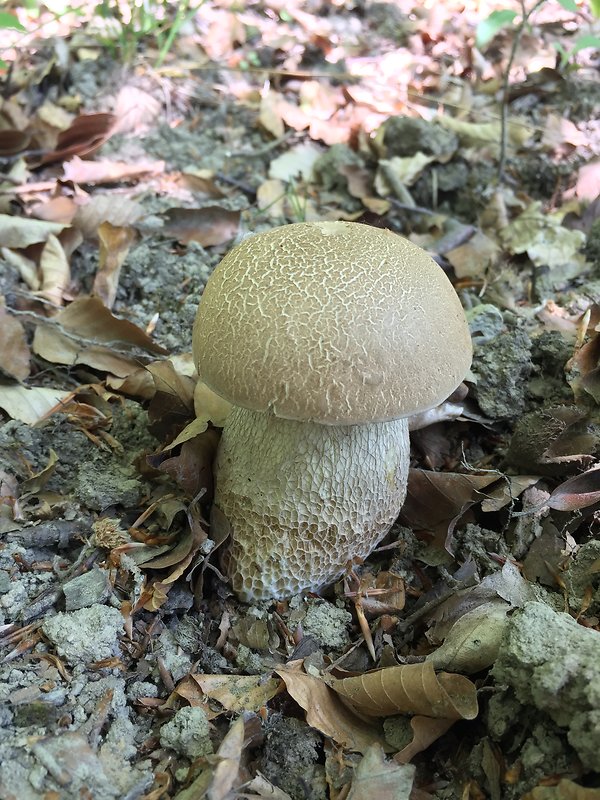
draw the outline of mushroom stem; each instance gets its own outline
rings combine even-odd
[[[216,494],[212,523],[215,529],[227,527],[231,535],[226,568],[236,594],[244,601],[287,597],[306,590],[315,591],[338,578],[353,560],[365,558],[389,530],[400,510],[405,497],[409,462],[408,424],[405,418],[361,425],[327,425],[283,419],[272,414],[234,407],[225,424],[215,464]]]

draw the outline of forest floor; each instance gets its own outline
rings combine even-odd
[[[84,5],[57,16],[45,5],[37,19],[15,2],[5,8],[25,29],[5,28],[4,80],[0,111],[0,563],[0,799],[5,800],[268,798],[283,800],[600,798],[600,157],[598,41],[588,6],[542,2],[516,40],[519,17],[496,31],[480,25],[497,6],[474,2],[257,1],[238,5],[222,0],[174,7],[160,3],[129,21],[125,3],[103,17]],[[473,337],[474,359],[460,416],[414,432],[407,503],[383,546],[325,593],[251,605],[238,602],[223,579],[210,528],[211,463],[225,410],[197,383],[190,350],[192,322],[207,278],[224,254],[242,235],[282,224],[323,219],[356,221],[397,231],[429,251],[450,277],[463,303]]]

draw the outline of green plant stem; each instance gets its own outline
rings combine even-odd
[[[508,103],[510,74],[523,33],[532,15],[547,0],[537,0],[529,10],[526,9],[524,0],[520,0],[521,10],[521,20],[515,32],[508,61],[505,72],[502,88],[500,152],[498,170],[498,181],[501,185],[504,181],[507,149],[508,127]]]

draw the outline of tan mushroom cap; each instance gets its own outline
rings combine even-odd
[[[358,424],[396,419],[433,407],[452,393],[469,369],[472,352],[470,335],[459,299],[442,269],[421,248],[390,231],[350,222],[291,223],[248,238],[226,255],[210,277],[200,303],[194,327],[193,348],[198,374],[208,386],[235,405],[258,411],[271,411],[278,417],[332,424]]]

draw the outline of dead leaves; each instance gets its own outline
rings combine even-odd
[[[123,377],[138,369],[141,363],[158,354],[166,354],[165,350],[131,322],[117,318],[105,307],[99,298],[84,297],[76,300],[47,323],[41,323],[36,330],[33,345],[34,352],[51,362],[70,365],[83,364]]]
[[[402,714],[420,715],[445,719],[474,719],[478,712],[476,689],[473,683],[464,676],[442,672],[436,675],[432,663],[426,662],[422,664],[406,665],[387,668],[355,677],[336,680],[328,683],[345,701],[348,705],[361,714],[369,717]]]
[[[436,674],[431,663],[389,667],[350,678],[322,678],[302,672],[293,665],[275,670],[284,681],[288,692],[305,711],[307,723],[346,748],[364,753],[375,743],[389,750],[382,737],[382,733],[374,718],[402,714],[408,714],[421,721],[417,726],[419,738],[429,743],[443,733],[456,719],[475,719],[478,710],[475,685],[464,676],[447,673]],[[431,740],[422,730],[429,728],[425,720],[429,720],[438,734]],[[413,754],[419,751],[413,742]]]
[[[166,212],[163,233],[168,236],[172,236],[182,243],[187,244],[192,241],[198,242],[205,247],[222,244],[231,240],[237,234],[240,218],[240,212],[228,210],[218,206],[209,206],[204,208],[196,209],[174,208]]]

